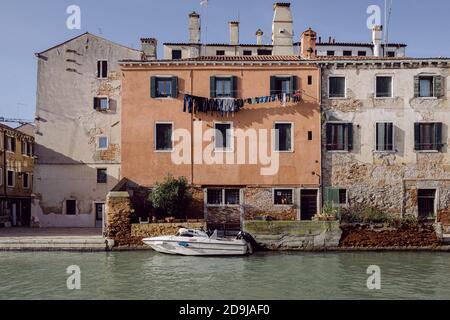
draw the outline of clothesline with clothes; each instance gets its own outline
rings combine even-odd
[[[183,112],[193,113],[195,114],[200,112],[205,113],[209,113],[212,115],[217,114],[221,116],[227,116],[232,115],[244,108],[246,104],[253,105],[275,102],[280,101],[282,106],[285,106],[291,102],[295,103],[300,102],[302,94],[300,90],[293,93],[282,93],[272,94],[268,96],[263,96],[243,99],[239,98],[226,97],[212,98],[202,97],[189,94],[190,93],[179,92],[184,95],[184,101]]]

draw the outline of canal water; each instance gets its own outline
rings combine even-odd
[[[244,300],[267,299],[450,299],[450,253],[328,253],[290,253],[258,254],[248,257],[226,258],[198,258],[161,255],[150,251],[138,252],[88,253],[0,253],[0,299],[168,299],[240,299]],[[371,290],[367,289],[367,268],[373,264],[381,268],[381,290]],[[81,290],[67,290],[67,268],[73,265],[79,266],[81,271]]]

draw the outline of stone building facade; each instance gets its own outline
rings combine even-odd
[[[396,216],[412,215],[423,219],[438,220],[446,219],[450,209],[450,155],[448,150],[450,118],[450,102],[449,59],[373,58],[362,59],[323,59],[318,62],[322,70],[322,109],[323,113],[322,126],[322,171],[325,196],[325,200],[351,206],[360,205],[371,207]]]
[[[0,123],[0,227],[22,226],[27,227],[32,224],[31,217],[31,200],[33,181],[34,155],[34,137]]]
[[[102,225],[103,208],[107,194],[120,179],[120,165],[121,125],[120,121],[121,103],[121,74],[117,62],[122,59],[140,59],[142,54],[140,50],[130,49],[89,33],[80,36],[37,54],[38,72],[36,118],[36,161],[34,187],[35,195],[32,206],[33,218],[40,227],[98,227]]]

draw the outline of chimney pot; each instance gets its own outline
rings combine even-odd
[[[194,44],[200,44],[201,40],[201,30],[200,19],[200,15],[194,11],[194,12],[190,13],[189,16],[189,43]]]
[[[238,45],[239,43],[239,22],[235,21],[231,21],[230,23],[229,21],[230,35],[230,44],[233,45]]]
[[[263,34],[264,34],[262,30],[260,29],[258,29],[256,33],[257,41],[257,45],[262,45],[263,40],[262,37],[263,39]]]
[[[316,51],[317,33],[310,28],[309,29],[302,33],[301,40],[300,56],[304,59],[312,59],[316,57]]]
[[[143,55],[143,60],[156,60],[157,58],[157,39],[153,38],[141,38],[141,43]]]
[[[380,57],[383,55],[382,50],[383,31],[383,27],[380,25],[376,26],[374,26],[372,32],[372,38],[374,47],[373,52],[375,57]]]

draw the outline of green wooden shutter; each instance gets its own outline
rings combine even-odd
[[[350,151],[354,150],[353,149],[353,125],[352,123],[348,123],[347,126],[347,136],[348,142],[347,140],[348,146],[347,150]]]
[[[238,84],[238,80],[237,76],[232,76],[231,79],[231,84],[232,96],[233,98],[237,98],[238,94],[237,96],[238,89],[237,84]]]
[[[435,126],[435,132],[436,150],[440,152],[443,146],[442,139],[442,123],[436,123]]]
[[[414,97],[419,97],[420,95],[420,80],[419,76],[414,76]]]
[[[419,123],[415,123],[414,126],[414,135],[415,149],[416,151],[420,151],[421,150],[420,137],[420,125]]]
[[[210,97],[212,98],[216,98],[216,78],[217,77],[213,76],[211,77],[210,78]]]
[[[276,92],[276,76],[271,76],[270,79],[270,94],[275,94]]]
[[[440,98],[442,95],[442,77],[440,76],[434,76],[434,91],[433,93],[434,97]]]
[[[297,83],[297,77],[295,76],[291,76],[290,79],[290,87],[291,85],[290,91],[292,94],[296,92],[298,90]]]
[[[172,89],[171,96],[173,98],[177,98],[178,96],[178,77],[174,76],[171,80],[172,82],[171,91]]]
[[[157,80],[156,82],[157,78],[155,77],[151,77],[151,98],[156,98],[157,86]]]

